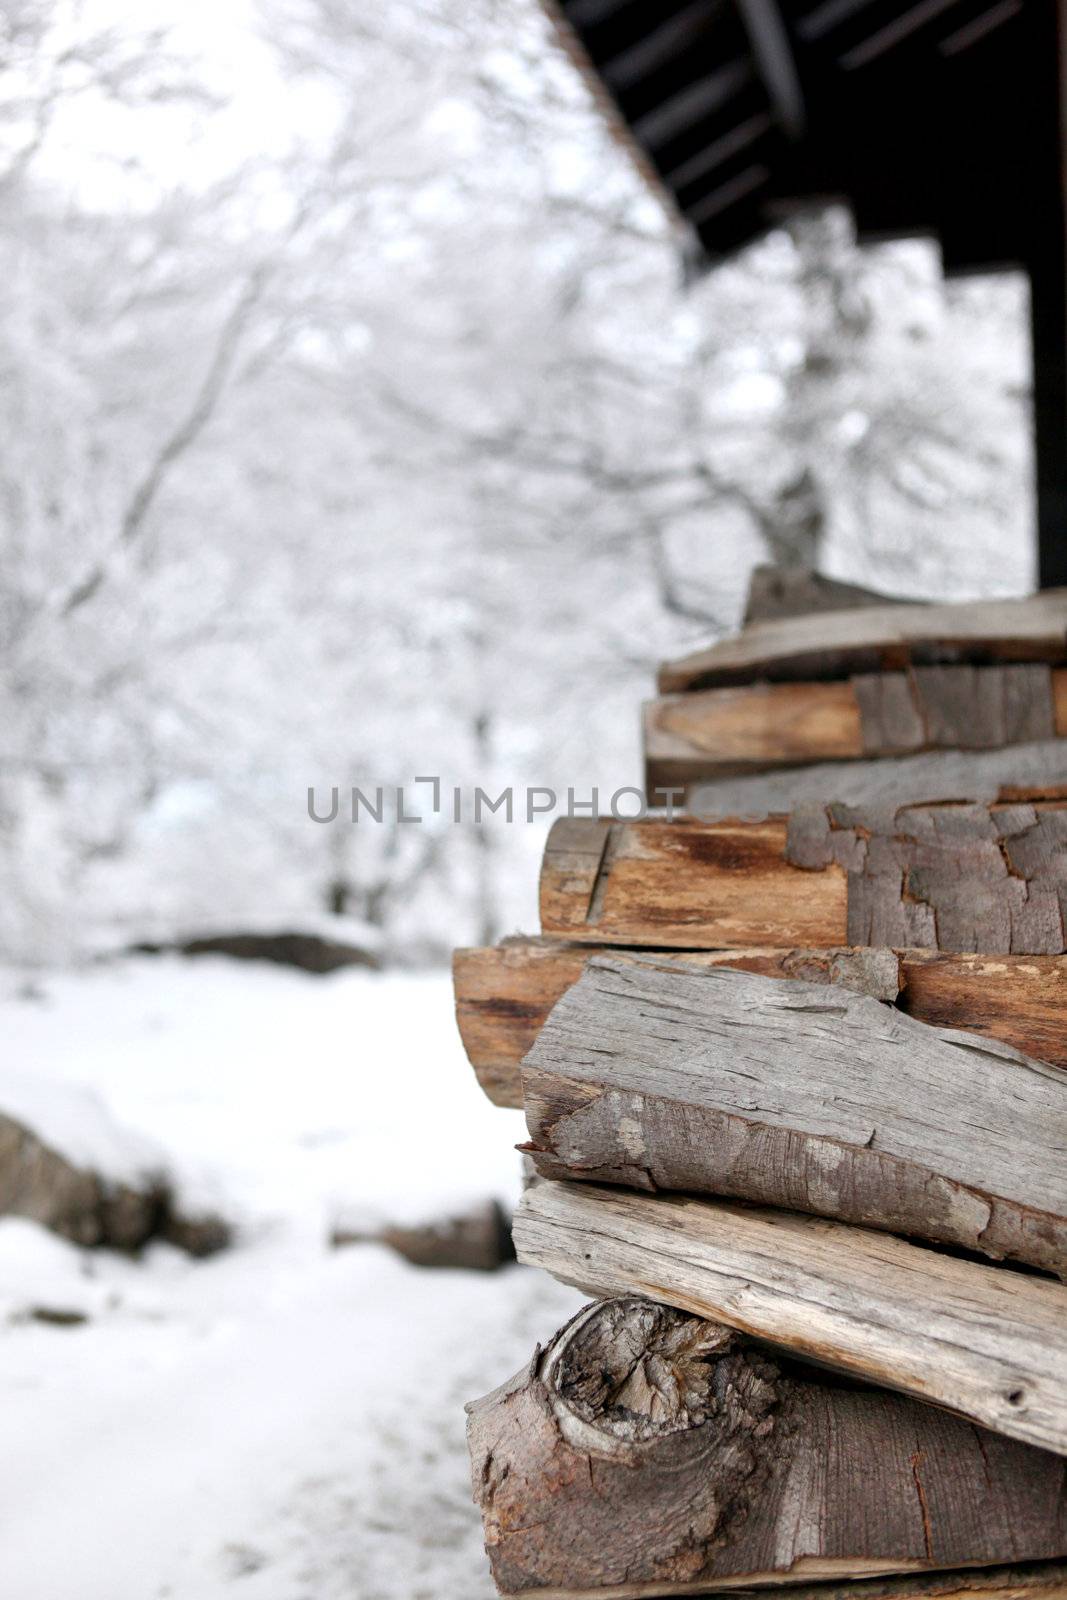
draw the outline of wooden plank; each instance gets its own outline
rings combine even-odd
[[[647,792],[778,767],[915,753],[935,749],[985,750],[1046,740],[1067,734],[1067,670],[1036,665],[919,668],[906,672],[867,674],[840,681],[756,684],[671,695],[645,704],[644,737]]]
[[[912,665],[986,664],[993,662],[1045,662],[1051,665],[1067,664],[1067,589],[1051,589],[1023,600],[986,601],[960,605],[902,605],[876,606],[754,623],[736,636],[662,666],[657,682],[662,694],[770,680],[846,677],[854,673],[889,671]]]
[[[922,1021],[997,1039],[1043,1061],[1067,1068],[1067,960],[1063,957],[982,956],[968,953],[831,949],[783,950],[765,948],[731,951],[675,951],[673,959],[699,965],[727,966],[780,978],[800,977],[810,982],[840,982],[867,993],[865,961],[873,957],[880,965],[880,998],[891,999],[893,987],[901,1010]],[[553,1006],[579,977],[588,960],[611,947],[534,938],[516,939],[491,948],[457,950],[453,962],[457,1022],[468,1057],[487,1096],[499,1106],[523,1107],[520,1061],[531,1049]]]
[[[627,1190],[538,1179],[525,1191],[512,1227],[518,1258],[600,1297],[638,1293],[735,1328],[864,1379],[940,1405],[1007,1436],[1067,1455],[1067,1286],[1051,1280],[961,1259],[881,1233],[808,1216],[693,1198],[646,1195]]]
[[[802,1211],[1019,1261],[1067,1277],[1067,1073],[994,1042],[916,1022],[869,995],[712,966],[693,967],[663,956],[596,957],[554,1008],[521,1069],[531,1154],[538,1173],[549,1176],[729,1197]]]
[[[1060,955],[1067,950],[1063,911],[1067,901],[1067,802],[1060,799],[990,806],[957,804],[867,808],[837,805],[797,807],[788,819],[701,821],[694,819],[557,823],[548,837],[541,875],[541,930],[573,940],[677,948],[717,948],[867,945],[1022,955]],[[591,854],[599,852],[595,871],[574,872],[576,839],[588,828]]]
[[[840,1384],[796,1363],[787,1371],[751,1340],[718,1324],[633,1295],[585,1307],[512,1380],[467,1408],[473,1489],[482,1514],[493,1577],[501,1593],[550,1600],[615,1600],[808,1580],[870,1579],[874,1574],[917,1574],[955,1565],[1062,1556],[1067,1545],[1064,1461],[903,1397]],[[899,1588],[900,1577],[879,1596],[924,1592]]]

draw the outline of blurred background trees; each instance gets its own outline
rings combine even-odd
[[[944,285],[935,250],[921,242],[858,250],[843,212],[799,217],[722,269],[687,284],[681,241],[615,141],[533,0],[425,0],[402,8],[326,0],[268,0],[256,8],[82,0],[6,0],[0,11],[0,354],[2,377],[0,672],[0,946],[8,959],[52,959],[181,928],[339,912],[374,924],[391,955],[423,958],[529,921],[540,830],[503,822],[397,828],[310,823],[306,788],[409,784],[420,773],[493,794],[507,784],[611,790],[638,775],[635,704],[656,661],[735,623],[754,560],[802,561],[893,592],[949,598],[1022,592],[1032,583],[1024,285],[1018,277]]]

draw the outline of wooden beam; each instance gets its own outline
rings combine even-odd
[[[1061,955],[1067,950],[1060,886],[1067,880],[1067,802],[1061,799],[989,806],[951,804],[896,807],[798,806],[788,819],[702,821],[687,817],[672,821],[559,820],[546,845],[539,888],[543,932],[583,942],[676,948],[718,948],[875,945],[1014,955]]]
[[[861,675],[842,680],[755,684],[667,696],[647,703],[644,709],[645,790],[651,797],[669,788],[803,764],[911,754],[938,749],[989,750],[1067,736],[1067,669],[1022,664],[1002,667],[921,667],[905,672]]]
[[[1067,664],[1067,589],[1054,589],[1027,599],[979,602],[963,605],[900,605],[876,606],[756,623],[734,636],[660,668],[658,688],[664,694],[750,683],[763,679],[775,681],[838,678],[860,673],[898,670],[913,664],[932,665],[1044,662],[1053,665]]]
[[[539,1174],[733,1198],[797,1210],[1019,1261],[1067,1278],[1067,1074],[997,1043],[917,1022],[865,994],[716,967],[697,968],[664,956],[596,957],[555,1007],[521,1068],[530,1153]]]
[[[585,1307],[512,1380],[467,1408],[472,1477],[495,1581],[502,1593],[548,1600],[582,1600],[697,1593],[755,1585],[825,1580],[869,1579],[877,1573],[924,1574],[939,1567],[1062,1555],[1067,1542],[1061,1459],[987,1432],[917,1402],[868,1388],[843,1387],[802,1366],[785,1370],[758,1345],[723,1326],[634,1295]],[[898,1578],[873,1594],[944,1593],[942,1585],[910,1591]]]
[[[526,1189],[512,1226],[518,1259],[599,1297],[638,1293],[732,1327],[854,1376],[936,1403],[998,1433],[1067,1455],[1067,1285],[1012,1270],[963,1260],[891,1236],[822,1219],[725,1203],[538,1179]]]

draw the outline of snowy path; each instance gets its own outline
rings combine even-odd
[[[512,1374],[579,1301],[540,1275],[516,1268],[496,1276],[417,1272],[373,1246],[330,1252],[324,1241],[337,1210],[416,1215],[477,1194],[513,1195],[519,1119],[490,1109],[475,1090],[453,1031],[447,978],[343,975],[325,981],[225,963],[142,962],[47,982],[44,1001],[5,999],[0,1008],[6,1062],[60,1079],[95,1086],[116,1117],[163,1144],[185,1182],[241,1219],[240,1247],[204,1264],[159,1247],[142,1263],[79,1252],[20,1220],[0,1222],[1,1386],[8,1449],[0,1461],[0,1591],[49,1600],[185,1600],[487,1600],[491,1593],[467,1479],[462,1402]],[[90,1321],[68,1329],[19,1320],[29,1304],[85,1311]]]

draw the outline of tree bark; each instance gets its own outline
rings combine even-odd
[[[1067,1277],[1067,1074],[1002,1046],[917,1022],[867,996],[716,967],[695,968],[661,956],[593,959],[551,1014],[521,1069],[531,1153],[540,1174],[736,1198],[793,1209],[1015,1260]]]
[[[540,889],[542,931],[580,941],[669,947],[716,948],[876,945],[994,954],[1063,954],[1067,948],[1067,800],[1059,799],[988,806],[956,804],[858,807],[837,804],[798,807],[786,818],[617,822],[569,819],[556,821],[546,845]]]
[[[952,1257],[884,1234],[807,1216],[692,1198],[654,1195],[539,1179],[525,1191],[512,1230],[519,1259],[599,1297],[638,1293],[718,1321],[855,1376],[937,1403],[1009,1437],[1067,1454],[1067,1287],[1052,1280]]]
[[[834,1382],[806,1368],[785,1369],[748,1339],[712,1322],[632,1296],[586,1307],[510,1382],[468,1408],[473,1486],[483,1516],[494,1579],[504,1593],[553,1600],[686,1594],[743,1584],[844,1579],[1063,1556],[1067,1551],[1064,1461],[1040,1450],[995,1436],[912,1400]]]
[[[658,683],[661,694],[756,682],[848,677],[852,673],[891,671],[909,666],[1041,662],[1056,666],[1067,663],[1067,590],[1049,590],[1024,600],[1006,600],[947,605],[926,604],[874,606],[761,622],[746,627],[740,634],[661,667]]]

